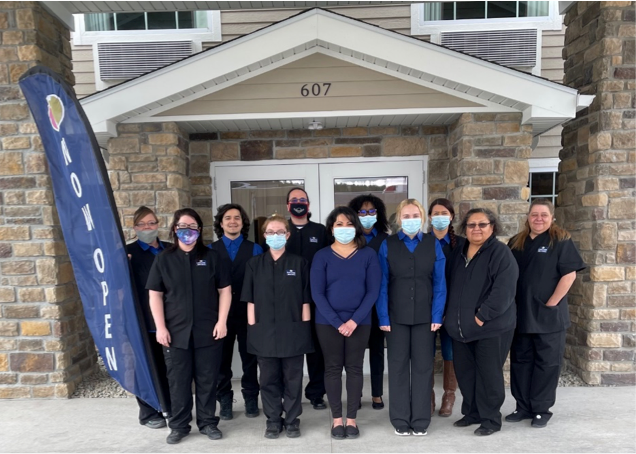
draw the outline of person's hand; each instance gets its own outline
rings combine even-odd
[[[350,337],[353,333],[357,327],[357,325],[353,320],[349,320],[341,326],[342,331],[339,330],[343,336],[344,335],[346,337]]]
[[[217,322],[214,328],[213,333],[214,339],[217,340],[224,338],[227,334],[227,329],[226,324],[219,322]]]
[[[553,303],[551,298],[550,300],[547,301],[545,305],[548,307],[552,307],[556,306],[559,302],[558,301],[554,302]]]
[[[390,325],[386,326],[382,326],[378,327],[381,328],[379,329],[385,332],[390,332],[391,330],[391,329]]]
[[[132,255],[131,254],[127,254],[128,259],[131,260],[132,259]]]
[[[478,318],[475,315],[475,321],[480,327],[483,326],[484,322],[483,322]]]
[[[156,338],[157,342],[163,346],[168,347],[170,346],[171,338],[169,331],[165,328],[161,329],[158,328],[156,332]]]
[[[442,324],[432,323],[431,326],[431,331],[433,332],[439,330],[441,328]]]

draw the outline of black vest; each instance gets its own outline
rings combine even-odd
[[[367,245],[378,253],[381,245],[383,242],[388,236],[388,234],[384,232],[378,232],[377,234]]]
[[[430,235],[422,234],[422,241],[418,244],[413,253],[409,251],[405,244],[396,234],[387,237],[387,258],[389,266],[389,315],[392,322],[407,325],[413,325],[431,322],[432,306],[432,284],[434,268],[436,259],[435,238]]]
[[[211,244],[211,248],[217,251],[221,257],[231,261],[232,265],[231,269],[232,283],[232,302],[229,314],[229,317],[247,317],[247,304],[241,301],[241,294],[245,272],[245,266],[247,262],[253,255],[254,243],[245,239],[242,242],[233,261],[231,260],[226,247],[222,239]]]

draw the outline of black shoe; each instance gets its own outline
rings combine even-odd
[[[345,430],[346,436],[346,438],[353,439],[358,438],[360,434],[359,430],[357,426],[347,425]]]
[[[474,431],[475,435],[482,436],[487,436],[492,435],[495,431],[495,430],[482,426],[481,426]]]
[[[398,427],[400,428],[395,428],[395,429],[394,433],[399,436],[410,436],[411,434],[411,432],[409,427]]]
[[[427,434],[427,430],[425,429],[420,429],[412,428],[412,434],[415,436],[426,436]]]
[[[346,433],[345,429],[343,425],[339,425],[337,426],[332,426],[331,433],[331,438],[335,439],[340,440],[344,439],[346,437]]]
[[[532,417],[531,427],[538,428],[542,428],[546,427],[550,418],[549,416],[541,415],[535,415],[533,419]]]
[[[327,408],[326,404],[323,398],[321,397],[317,397],[319,398],[310,399],[310,401],[314,409],[318,410],[322,410]]]
[[[255,397],[245,398],[245,416],[249,418],[254,418],[259,416],[260,415],[260,411],[258,405],[258,398]]]
[[[189,433],[180,432],[173,430],[172,430],[170,434],[168,436],[166,440],[167,444],[176,444],[180,443],[181,440],[189,435]]]
[[[148,421],[144,424],[143,425],[149,428],[154,429],[164,428],[167,425],[165,419],[161,418],[157,418]]]
[[[213,440],[217,440],[222,438],[222,433],[218,428],[218,427],[213,425],[209,425],[200,430],[201,434],[207,435],[209,439]]]
[[[532,419],[532,416],[526,414],[520,411],[516,410],[514,412],[508,415],[504,418],[506,422],[516,423],[526,419]]]
[[[268,423],[266,429],[264,436],[269,439],[276,439],[278,438],[280,433],[282,432],[283,428],[282,424],[278,423]]]
[[[384,404],[382,400],[379,402],[372,401],[372,408],[375,410],[380,410],[384,408]]]
[[[295,423],[286,425],[286,436],[289,438],[295,438],[300,437],[301,434],[299,426],[300,426],[300,420]]]
[[[220,406],[219,416],[221,420],[233,420],[233,411],[232,407],[234,402],[235,402],[231,395],[227,395],[229,396],[224,396],[219,400]]]
[[[471,422],[464,417],[454,423],[453,425],[456,427],[467,427],[473,424],[478,424],[475,422]]]

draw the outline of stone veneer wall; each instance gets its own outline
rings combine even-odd
[[[190,136],[192,204],[202,216],[205,224],[211,226],[213,221],[210,165],[211,161],[257,161],[278,159],[373,157],[383,156],[387,157],[425,155],[429,156],[427,179],[429,187],[429,199],[446,196],[446,184],[448,177],[448,159],[447,128],[443,126],[404,126],[402,127],[365,127],[313,130],[296,130],[233,132],[225,132],[218,134],[194,134]],[[204,230],[205,240],[212,240],[213,229],[209,227]],[[429,201],[421,201],[425,206]]]
[[[84,320],[82,308],[55,209],[50,179],[41,141],[17,83],[20,76],[29,68],[39,63],[45,64],[64,76],[70,85],[74,85],[68,29],[35,2],[0,2],[0,133],[1,137],[0,170],[0,398],[49,397],[69,397],[82,376],[92,372],[96,363],[95,347]]]
[[[636,210],[635,190],[636,184],[636,108],[634,92],[636,88],[635,2],[577,2],[565,15],[566,33],[563,54],[565,61],[564,83],[596,98],[589,108],[581,111],[563,130],[559,172],[557,218],[566,221],[565,225],[579,246],[588,269],[579,275],[570,297],[573,326],[569,331],[566,356],[579,370],[583,379],[589,384],[635,384],[634,362],[636,303],[636,228],[635,224]]]

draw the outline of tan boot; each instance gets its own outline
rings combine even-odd
[[[431,416],[433,416],[435,411],[436,404],[435,403],[434,381],[434,374],[433,376],[432,382],[431,397]]]
[[[441,406],[438,414],[443,417],[447,417],[451,415],[455,400],[455,394],[457,387],[457,382],[454,370],[454,366],[452,361],[444,361],[443,378],[443,384],[444,392]]]

